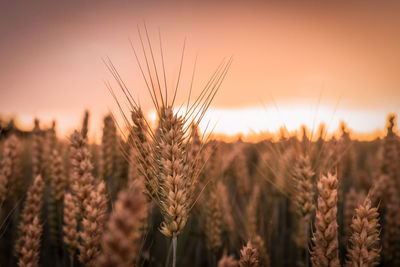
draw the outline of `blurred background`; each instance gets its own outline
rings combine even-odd
[[[256,135],[262,132],[277,132],[282,126],[293,132],[302,125],[315,130],[320,122],[324,121],[330,134],[338,130],[340,121],[345,121],[359,138],[369,139],[383,134],[387,113],[400,113],[399,67],[400,57],[399,13],[400,5],[395,1],[342,1],[331,3],[308,1],[300,3],[288,1],[156,1],[2,1],[0,3],[0,112],[3,121],[14,116],[19,127],[32,129],[34,117],[40,117],[45,125],[56,119],[61,137],[68,135],[81,119],[85,108],[92,112],[91,124],[93,137],[99,139],[102,118],[109,110],[118,115],[118,110],[104,83],[108,80],[119,94],[118,88],[102,60],[109,57],[134,95],[150,116],[154,111],[129,41],[142,54],[138,31],[146,23],[157,61],[160,62],[159,37],[161,37],[165,60],[168,86],[172,89],[177,80],[183,44],[186,39],[182,76],[177,102],[182,104],[186,100],[194,65],[197,57],[193,94],[197,96],[222,59],[233,56],[233,64],[201,127],[203,131],[209,121],[216,135]]]

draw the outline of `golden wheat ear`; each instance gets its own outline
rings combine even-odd
[[[355,215],[352,220],[351,226],[352,232],[347,251],[347,266],[375,266],[379,264],[379,259],[381,250],[379,234],[380,236],[379,214],[376,207],[372,207],[370,198],[368,196],[364,202],[355,209]]]
[[[238,267],[238,262],[234,257],[233,255],[227,255],[226,252],[225,252],[218,262],[218,267]]]
[[[40,128],[40,123],[38,119],[34,119],[34,128],[32,132],[32,158],[33,176],[36,177],[37,175],[41,175],[43,170],[43,148],[44,140],[41,129]]]
[[[31,224],[24,226],[26,227],[24,239],[24,243],[21,249],[21,256],[18,262],[18,266],[23,267],[39,267],[39,257],[41,238],[42,230],[42,226],[39,222],[39,219],[36,215],[33,219]]]
[[[87,138],[83,138],[82,134],[75,130],[70,139],[70,162],[71,166],[70,187],[75,199],[77,205],[78,205],[80,217],[84,212],[84,201],[89,198],[90,194],[93,190],[94,178],[91,172],[93,168],[92,164],[90,160],[91,156],[87,142]]]
[[[259,266],[258,251],[257,249],[253,247],[250,241],[248,241],[248,243],[244,246],[243,247],[240,252],[241,256],[240,255],[239,266],[242,267],[257,267]]]
[[[191,82],[187,105],[183,115],[179,115],[183,104],[177,111],[175,106],[178,90],[180,86],[185,50],[185,41],[182,51],[176,84],[172,88],[172,97],[168,97],[168,92],[162,46],[160,37],[161,68],[156,63],[154,51],[145,25],[145,38],[142,38],[142,32],[138,26],[138,33],[141,44],[143,63],[132,44],[132,49],[155,109],[158,119],[158,126],[154,133],[151,127],[146,127],[147,134],[151,142],[133,142],[139,153],[140,157],[141,173],[145,179],[147,195],[153,199],[160,209],[163,219],[160,230],[165,236],[172,238],[173,248],[173,266],[176,266],[176,257],[177,237],[184,229],[195,200],[194,192],[195,182],[199,174],[197,160],[190,162],[186,142],[190,137],[188,133],[193,123],[199,123],[212,102],[226,75],[232,60],[220,64],[193,104],[189,105],[192,86]],[[108,59],[104,62],[114,78],[129,104],[131,114],[136,115],[141,106],[132,96],[112,62]],[[108,89],[116,101],[127,127],[133,134],[137,134],[124,112],[111,86],[107,84]],[[160,79],[161,75],[160,68],[164,78],[164,83]],[[145,119],[146,125],[151,125]],[[188,165],[193,168],[184,167]],[[140,135],[136,138],[140,140]]]
[[[65,192],[67,188],[67,182],[66,176],[64,172],[64,167],[63,165],[61,156],[56,149],[54,149],[51,154],[53,159],[50,168],[51,179],[50,182],[53,188],[54,192],[55,199],[59,202],[63,202]]]
[[[205,232],[207,239],[207,244],[210,249],[216,254],[222,245],[222,237],[221,239],[222,232],[222,213],[220,200],[218,194],[217,190],[210,189],[208,192],[205,203],[206,208],[205,211],[206,223]]]
[[[138,239],[140,235],[140,228],[142,224],[142,220],[147,214],[147,210],[148,208],[146,199],[143,193],[143,189],[140,180],[136,180],[131,184],[129,188],[120,192],[115,203],[115,207],[107,223],[106,228],[102,237],[102,251],[97,260],[98,266],[131,266],[138,256]]]
[[[23,254],[23,250],[25,246],[27,237],[27,231],[34,229],[29,229],[33,224],[35,218],[40,218],[40,214],[42,209],[43,199],[43,192],[45,185],[43,180],[39,174],[35,179],[33,183],[29,188],[27,194],[26,200],[22,212],[21,218],[18,227],[19,232],[19,236],[16,242],[15,249],[15,253],[18,257]],[[39,222],[37,222],[35,227],[39,227]],[[34,248],[37,249],[39,252],[39,248]]]
[[[6,199],[8,191],[8,186],[10,179],[14,175],[13,172],[15,169],[17,157],[17,150],[19,145],[19,141],[15,135],[11,135],[6,141],[4,145],[3,153],[3,157],[1,161],[0,178],[0,207]]]
[[[99,164],[99,168],[100,178],[106,181],[112,176],[115,170],[115,162],[117,151],[117,143],[118,143],[117,139],[116,126],[112,115],[106,115],[103,120],[103,133],[101,143],[101,155]]]
[[[67,248],[69,254],[71,265],[73,262],[74,256],[79,244],[78,240],[79,236],[77,230],[78,225],[77,221],[77,217],[79,212],[79,209],[76,202],[75,203],[74,197],[70,193],[66,193],[64,198],[63,221],[64,222],[63,229],[63,240]]]
[[[100,253],[99,249],[101,237],[101,234],[104,230],[104,226],[107,216],[107,198],[105,192],[105,187],[106,187],[104,182],[100,182],[94,190],[90,194],[86,200],[85,198],[85,207],[83,215],[82,224],[82,229],[79,234],[81,242],[78,246],[80,252],[79,257],[80,262],[87,266],[96,266],[96,259]]]
[[[305,218],[307,224],[309,222],[315,209],[314,198],[314,191],[313,178],[315,173],[312,169],[310,158],[307,156],[299,156],[298,160],[294,169],[293,177],[293,181],[294,189],[292,194],[292,198],[296,205],[301,216]]]
[[[316,229],[312,238],[313,244],[311,252],[311,259],[314,266],[340,266],[338,248],[338,235],[337,212],[337,196],[338,180],[336,175],[331,175],[329,172],[327,176],[322,176],[318,182],[318,203],[314,225]]]

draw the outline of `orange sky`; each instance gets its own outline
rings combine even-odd
[[[146,20],[152,41],[157,44],[158,32],[160,28],[166,56],[169,85],[176,81],[179,56],[184,38],[188,39],[184,65],[184,78],[178,99],[182,101],[185,97],[195,57],[198,55],[195,94],[223,58],[233,55],[233,64],[207,118],[215,127],[215,131],[229,134],[258,132],[264,130],[275,130],[284,124],[291,130],[302,124],[312,127],[316,122],[325,121],[333,131],[341,120],[347,121],[350,127],[359,132],[373,131],[384,126],[386,114],[390,112],[400,114],[400,62],[400,5],[392,1],[371,2],[367,1],[338,1],[334,4],[308,1],[295,4],[288,1],[231,1],[191,1],[124,1],[6,1],[0,1],[0,114],[17,115],[22,123],[31,123],[35,115],[48,123],[53,117],[59,121],[59,130],[64,135],[79,124],[85,107],[92,111],[92,129],[97,129],[103,115],[110,109],[116,112],[116,107],[104,84],[104,80],[112,80],[101,59],[110,56],[129,86],[145,108],[150,109],[150,101],[134,59],[128,39],[132,39],[135,46],[139,45],[136,26]]]

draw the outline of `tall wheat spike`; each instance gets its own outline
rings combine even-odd
[[[66,193],[64,199],[64,205],[63,222],[64,220],[63,233],[64,235],[63,240],[67,247],[68,252],[70,257],[70,262],[72,266],[75,253],[78,247],[78,239],[79,237],[77,228],[78,226],[77,217],[79,212],[79,208],[74,200],[74,196],[69,193]]]
[[[214,190],[209,190],[208,196],[205,202],[206,204],[206,215],[205,213],[206,221],[206,228],[205,232],[206,234],[208,247],[215,253],[217,253],[222,244],[221,236],[222,232],[222,213],[220,201],[216,191]]]
[[[351,222],[352,224],[354,214],[354,210],[360,205],[359,196],[355,190],[353,186],[346,195],[346,199],[344,207],[343,216],[343,225],[344,239],[344,243],[348,243],[347,242],[352,233]]]
[[[133,167],[133,168],[137,168],[143,183],[145,186],[148,200],[157,199],[158,182],[155,174],[154,159],[150,141],[148,136],[149,128],[145,119],[142,109],[139,107],[135,107],[131,112],[132,123],[131,132],[132,136],[130,142],[132,146],[131,151],[133,157],[130,163]]]
[[[0,206],[5,200],[7,196],[9,180],[12,178],[16,163],[18,144],[18,140],[15,135],[11,135],[6,141],[4,145],[3,153],[3,157],[1,161],[0,168],[1,166],[0,173]]]
[[[90,115],[88,110],[85,110],[84,114],[84,118],[83,118],[81,131],[80,131],[83,138],[87,138],[88,130],[89,119],[89,115]]]
[[[70,153],[71,157],[70,162],[72,167],[71,180],[70,182],[71,190],[75,197],[76,203],[78,205],[80,214],[82,215],[84,211],[84,201],[89,198],[90,194],[93,189],[94,178],[91,172],[93,168],[90,159],[91,156],[88,148],[87,141],[78,131],[74,131],[70,139],[71,144],[70,147]]]
[[[64,167],[62,161],[62,159],[58,152],[54,149],[52,152],[52,158],[53,163],[50,167],[51,180],[51,184],[53,188],[54,192],[55,199],[59,202],[63,200],[64,195],[68,185],[67,184],[67,180],[64,171]]]
[[[235,259],[233,255],[227,255],[225,252],[218,262],[218,267],[238,267],[238,261]]]
[[[104,117],[103,133],[101,147],[101,162],[100,160],[101,171],[100,171],[102,179],[107,179],[113,174],[115,162],[116,154],[117,142],[116,127],[113,119],[111,115],[108,115]]]
[[[82,224],[82,229],[79,233],[80,238],[81,242],[78,246],[80,252],[79,257],[80,262],[88,266],[96,266],[96,260],[100,252],[99,247],[104,226],[107,216],[107,199],[105,193],[105,182],[100,182],[94,190],[90,194],[84,203],[84,210]]]
[[[271,266],[270,259],[265,243],[261,236],[257,234],[253,238],[252,236],[251,242],[257,250],[259,255],[259,260],[260,266],[267,267]]]
[[[39,120],[35,118],[34,123],[34,128],[32,132],[33,136],[32,137],[32,157],[33,173],[34,178],[38,175],[42,174],[43,164],[43,145],[44,141],[43,139],[42,132],[40,129]]]
[[[383,243],[383,249],[384,261],[389,264],[395,265],[400,264],[400,250],[399,252],[400,244],[400,199],[398,190],[393,179],[388,179],[388,188],[386,192],[385,192],[387,196],[384,219],[385,225],[384,224]]]
[[[183,115],[179,116],[174,110],[177,93],[179,87],[185,49],[185,45],[182,51],[177,82],[173,87],[172,97],[169,97],[161,41],[160,39],[161,65],[161,73],[159,72],[146,26],[145,30],[147,43],[143,41],[139,28],[138,32],[145,61],[142,65],[133,44],[132,48],[158,117],[159,125],[155,132],[148,128],[150,138],[152,139],[151,154],[154,171],[145,177],[150,188],[146,187],[147,194],[152,197],[160,208],[163,217],[163,221],[159,230],[165,235],[172,238],[173,250],[172,266],[176,266],[176,259],[177,237],[185,227],[192,205],[195,200],[194,193],[195,181],[198,175],[198,167],[196,163],[190,164],[196,171],[192,174],[184,169],[187,162],[187,131],[192,124],[200,122],[216,94],[230,66],[232,59],[221,64],[214,73],[209,81],[194,102],[190,103],[190,96],[192,89],[191,83],[186,108]],[[140,106],[132,96],[112,62],[108,60],[106,64],[129,103],[132,111],[137,110]],[[132,128],[125,114],[110,85],[106,84],[118,105],[128,128]],[[142,156],[142,169],[147,170],[146,163]],[[138,150],[147,151],[146,145],[138,144],[143,148]],[[143,66],[148,67],[145,73]]]
[[[250,241],[241,249],[240,254],[241,254],[239,262],[240,267],[255,267],[259,266],[258,252],[256,248],[253,247]]]
[[[246,228],[247,234],[250,239],[257,235],[258,223],[258,211],[259,203],[260,191],[259,187],[255,186],[250,197],[250,200],[246,208],[247,219]]]
[[[40,246],[41,240],[42,226],[39,222],[39,217],[35,216],[30,224],[25,226],[26,229],[24,233],[23,240],[23,244],[21,250],[21,256],[18,262],[18,266],[23,267],[39,267],[39,258]]]
[[[337,176],[329,173],[327,176],[322,176],[318,182],[318,203],[315,220],[315,231],[312,239],[313,243],[311,254],[311,259],[314,266],[340,266],[338,250],[338,235],[337,212],[337,195],[338,181]]]
[[[229,232],[233,232],[235,227],[234,218],[233,220],[232,211],[232,206],[230,202],[229,195],[228,191],[225,185],[222,181],[218,181],[217,184],[216,188],[218,197],[219,197],[219,201],[221,205],[222,213],[222,225],[225,231]]]
[[[355,215],[353,218],[351,226],[353,232],[349,240],[350,244],[347,250],[348,251],[347,256],[348,259],[347,266],[361,267],[364,266],[375,266],[379,264],[380,249],[379,236],[380,232],[379,227],[379,215],[377,208],[371,207],[371,201],[368,196],[364,201],[355,211]]]
[[[107,223],[105,231],[102,238],[102,247],[103,251],[97,261],[99,266],[114,266],[125,267],[132,266],[132,263],[138,258],[138,238],[140,234],[141,219],[147,214],[147,205],[145,196],[142,193],[142,189],[140,181],[134,181],[129,188],[120,192],[115,203],[115,207]]]
[[[159,187],[158,197],[160,198],[160,205],[164,218],[163,222],[160,229],[163,234],[169,237],[176,237],[183,229],[186,224],[190,207],[191,196],[191,192],[189,188],[192,184],[194,177],[189,177],[183,172],[184,160],[184,156],[183,151],[184,143],[183,121],[181,117],[174,115],[171,107],[165,109],[165,120],[161,129],[160,137],[160,141],[157,145],[160,149],[160,173],[158,177]]]
[[[37,175],[33,183],[29,188],[27,194],[26,200],[22,212],[20,221],[18,227],[19,232],[19,236],[16,242],[15,247],[15,252],[18,257],[22,254],[22,248],[24,247],[26,240],[25,238],[27,234],[28,227],[32,225],[35,218],[39,218],[41,212],[43,200],[43,191],[45,185],[40,175]]]
[[[52,156],[53,150],[56,149],[57,143],[56,126],[56,122],[54,121],[53,120],[51,128],[49,128],[43,131],[44,133],[42,149],[43,157],[42,156],[43,163],[42,165],[43,173],[42,175],[45,180],[46,184],[48,184],[50,180],[51,172],[52,167],[54,158]]]
[[[314,200],[314,196],[313,177],[315,173],[313,172],[309,156],[300,156],[295,167],[294,172],[293,181],[294,179],[294,190],[292,198],[293,198],[297,206],[299,212],[305,219],[307,224],[308,223],[315,209]]]

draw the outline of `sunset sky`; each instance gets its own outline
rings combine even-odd
[[[35,115],[48,125],[52,119],[57,119],[59,134],[64,135],[80,125],[84,109],[89,109],[92,115],[91,134],[96,136],[101,123],[101,118],[110,110],[118,115],[117,108],[104,83],[108,80],[117,89],[116,85],[102,60],[109,57],[115,65],[134,95],[151,116],[151,103],[130,45],[129,38],[135,47],[140,48],[137,25],[142,29],[145,20],[152,41],[158,49],[158,33],[160,29],[166,63],[168,84],[172,85],[176,82],[183,42],[186,37],[186,49],[183,67],[183,78],[177,100],[180,104],[186,99],[196,55],[198,58],[193,96],[198,94],[208,78],[223,59],[233,56],[233,64],[205,119],[213,126],[216,133],[233,134],[242,133],[246,134],[278,130],[283,124],[291,131],[304,124],[311,128],[324,120],[330,131],[335,131],[342,119],[356,132],[367,133],[384,128],[387,113],[400,113],[400,5],[393,1],[301,1],[212,1],[0,1],[0,114],[18,117],[20,124],[30,127]],[[159,63],[159,49],[155,55]]]

